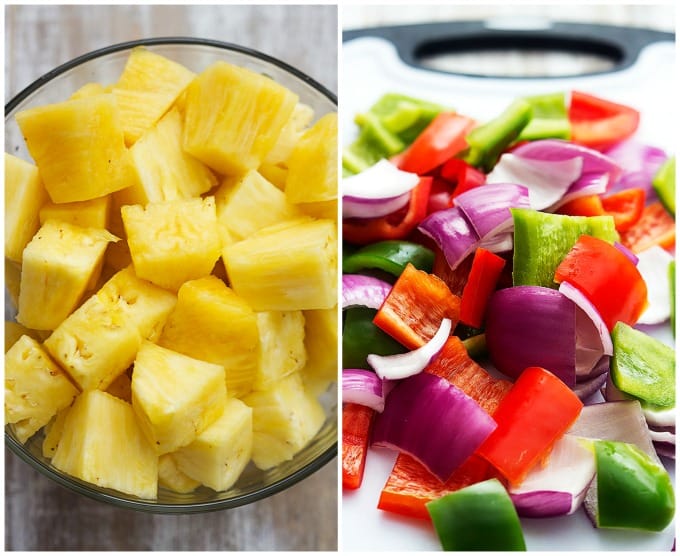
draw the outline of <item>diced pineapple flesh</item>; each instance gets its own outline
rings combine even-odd
[[[132,377],[132,405],[143,429],[159,455],[171,452],[190,443],[204,430],[218,418],[222,411],[227,398],[224,370],[221,366],[194,359],[145,341],[135,359]]]
[[[64,203],[56,204],[51,202],[46,204],[41,208],[39,213],[40,223],[42,226],[48,219],[57,220],[85,228],[95,228],[106,229],[108,225],[111,196],[106,196],[89,200],[70,203]]]
[[[173,454],[169,453],[160,456],[158,460],[158,476],[159,486],[165,487],[174,492],[185,494],[192,492],[202,484],[198,481],[194,480],[179,469],[176,462]]]
[[[305,364],[307,356],[305,348],[305,321],[302,311],[269,311],[257,313],[257,324],[260,337],[260,354],[256,377],[252,388],[258,390],[266,390],[279,380],[292,373],[301,370]]]
[[[249,305],[214,275],[186,282],[179,288],[177,305],[168,318],[159,341],[159,345],[194,358],[220,365],[224,368],[227,391],[231,396],[242,396],[251,390],[258,363],[259,336],[255,314]]]
[[[78,390],[71,382],[65,374],[36,340],[24,335],[5,353],[5,424],[10,424],[20,442],[24,443],[40,429],[47,424],[58,411],[70,405],[78,394]]]
[[[285,166],[288,159],[304,130],[311,122],[314,116],[314,110],[309,106],[302,103],[297,103],[291,116],[283,128],[275,145],[267,154],[263,163],[274,165],[280,164]]]
[[[325,391],[331,383],[337,381],[338,371],[338,306],[330,309],[304,311],[305,325],[305,347],[307,355],[306,364],[301,373],[306,390],[317,395]]]
[[[238,295],[244,298],[255,311],[281,311],[331,308],[337,304],[337,232],[335,223],[329,220],[317,220],[305,218],[264,228],[243,241],[228,245],[223,250],[223,259],[231,285]]]
[[[56,452],[57,447],[62,436],[66,417],[70,409],[70,406],[59,411],[45,427],[45,434],[42,445],[42,453],[45,458],[51,459]]]
[[[66,416],[62,433],[52,463],[58,470],[101,487],[110,488],[144,499],[153,500],[157,498],[158,470],[158,459],[156,453],[141,429],[130,404],[102,391],[94,390],[80,394]]]

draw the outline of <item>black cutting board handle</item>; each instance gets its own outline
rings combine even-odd
[[[403,62],[414,67],[422,67],[420,61],[423,57],[454,52],[465,52],[483,50],[529,49],[534,50],[553,50],[599,55],[612,61],[611,68],[601,73],[609,73],[622,70],[634,64],[643,48],[655,42],[674,41],[675,34],[642,28],[575,23],[553,22],[546,26],[523,29],[504,27],[496,22],[492,25],[484,21],[451,21],[442,22],[369,28],[343,31],[343,41],[369,36],[383,38],[394,44]]]

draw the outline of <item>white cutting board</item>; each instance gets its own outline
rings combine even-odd
[[[655,43],[645,48],[633,66],[614,73],[575,77],[543,79],[480,78],[436,72],[407,65],[400,59],[394,46],[384,39],[370,37],[357,39],[344,43],[342,51],[341,100],[341,135],[345,146],[357,135],[353,119],[356,113],[365,111],[385,92],[397,92],[440,103],[485,122],[500,113],[517,97],[558,91],[579,90],[634,107],[641,111],[641,123],[635,137],[646,143],[671,151],[676,148],[678,139],[675,85],[675,46],[672,42]],[[345,551],[441,551],[441,546],[430,523],[378,510],[377,504],[381,490],[394,464],[395,453],[382,449],[369,452],[363,485],[356,491],[343,491],[341,518],[341,549]],[[521,519],[528,551],[670,551],[675,537],[675,522],[660,533],[596,529],[580,509],[573,515],[559,518]],[[667,323],[659,332],[660,339],[672,343]],[[674,461],[665,460],[666,465],[675,483]]]

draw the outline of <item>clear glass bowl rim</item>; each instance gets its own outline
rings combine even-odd
[[[21,459],[46,476],[68,489],[98,501],[106,502],[118,507],[152,513],[173,514],[199,513],[234,508],[258,501],[289,488],[323,467],[337,456],[338,449],[337,442],[333,443],[315,459],[291,474],[256,491],[223,500],[213,500],[205,502],[174,504],[165,504],[120,498],[59,473],[43,462],[35,458],[12,436],[5,432],[6,445]],[[58,76],[82,64],[110,54],[142,46],[184,45],[195,46],[204,46],[236,52],[256,58],[280,68],[293,75],[326,97],[337,107],[337,96],[308,75],[285,62],[254,49],[231,43],[209,39],[173,36],[149,38],[123,42],[94,50],[73,59],[47,72],[14,96],[5,106],[5,118],[25,99]]]

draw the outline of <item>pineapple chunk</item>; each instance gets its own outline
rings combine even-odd
[[[172,453],[160,455],[158,462],[158,477],[159,485],[178,493],[188,493],[192,492],[202,484],[188,476],[179,469]]]
[[[120,107],[126,144],[131,145],[160,119],[186,87],[194,78],[195,74],[182,65],[160,55],[143,48],[136,48],[130,55],[118,83],[114,85],[113,92]]]
[[[279,137],[275,145],[267,155],[264,160],[265,163],[274,165],[279,164],[285,164],[293,150],[303,131],[311,122],[314,116],[314,112],[311,107],[302,103],[297,103],[293,113],[283,128]]]
[[[112,382],[106,390],[106,392],[129,403],[132,403],[131,382],[131,377],[126,373],[122,373]]]
[[[258,169],[258,171],[263,177],[282,191],[285,189],[285,184],[287,177],[288,169],[282,166],[263,163]]]
[[[330,308],[337,304],[337,231],[335,223],[329,220],[316,220],[304,218],[263,228],[245,240],[223,247],[223,259],[231,285],[236,293],[245,299],[255,311],[283,311]]]
[[[253,170],[239,176],[226,178],[215,194],[217,217],[221,228],[226,228],[232,242],[239,241],[248,237],[258,230],[271,225],[303,216],[294,206],[286,201],[285,194],[264,178],[257,171]]]
[[[8,298],[14,308],[18,308],[20,291],[21,273],[21,265],[5,258],[5,277],[6,299]]]
[[[25,334],[9,349],[5,356],[5,424],[11,424],[18,439],[23,443],[49,422],[58,411],[69,406],[78,394],[78,390],[70,381],[67,376],[49,356],[38,342]]]
[[[35,165],[29,163],[5,152],[5,258],[20,264],[23,250],[40,226],[39,219],[39,210],[49,199],[41,180],[38,169]]]
[[[338,132],[337,113],[329,113],[320,118],[310,129],[305,132],[295,146],[288,160],[288,173],[285,189],[286,197],[290,203],[304,203],[328,201],[337,199],[338,193],[338,176],[337,172],[338,158],[337,136]]]
[[[303,214],[320,219],[328,219],[337,222],[338,220],[338,214],[339,204],[337,199],[333,199],[335,200],[304,203],[299,203],[295,205]]]
[[[292,459],[316,434],[323,424],[325,417],[324,409],[316,399],[305,392],[299,373],[294,373],[284,378],[265,391],[252,392],[242,400],[253,409],[253,451],[252,458],[255,465],[262,470],[269,469],[285,461]]]
[[[34,339],[39,342],[43,341],[36,330],[31,330],[16,322],[5,320],[5,354],[24,334]]]
[[[40,330],[53,330],[76,308],[89,284],[98,278],[107,244],[118,239],[105,230],[92,228],[88,229],[55,220],[48,220],[39,230],[24,250],[17,321],[28,328]]]
[[[85,228],[96,228],[105,229],[108,225],[111,196],[106,196],[79,202],[55,204],[56,203],[48,203],[41,208],[39,213],[40,223],[42,226],[48,220],[53,219],[65,222]]]
[[[218,365],[194,359],[145,341],[135,359],[132,377],[132,406],[145,433],[152,442],[158,455],[174,451],[190,443],[220,416],[227,398],[224,368]]]
[[[137,178],[136,182],[130,187],[118,193],[119,197],[125,201],[121,204],[145,204],[199,196],[208,191],[219,182],[207,166],[184,152],[181,141],[183,123],[178,109],[171,109],[154,127],[149,130],[134,144],[130,150]]]
[[[230,175],[239,174],[258,167],[266,155],[274,146],[284,126],[292,114],[298,99],[297,95],[264,75],[221,61],[215,63],[202,72],[186,89],[185,122],[183,142],[185,150],[219,173]]]
[[[304,311],[305,325],[305,347],[307,355],[307,362],[301,374],[306,390],[316,395],[325,391],[330,383],[338,380],[338,310],[337,306],[331,309]]]
[[[221,416],[201,433],[192,443],[175,451],[174,457],[180,470],[190,477],[217,491],[223,491],[233,486],[250,460],[253,442],[253,410],[237,398],[228,399]]]
[[[185,282],[179,290],[177,305],[168,318],[159,341],[159,345],[191,357],[219,365],[225,368],[227,390],[230,395],[239,396],[246,394],[251,390],[258,363],[259,336],[255,314],[248,304],[238,296],[218,278],[213,275],[201,279]]]
[[[136,277],[133,270],[129,267],[117,273],[62,323],[45,342],[45,346],[56,360],[60,363],[83,390],[96,389],[107,389],[116,378],[128,369],[134,360],[142,340],[147,339],[156,340],[159,336],[166,319],[176,303],[175,295]]]
[[[282,378],[303,368],[306,362],[305,339],[305,321],[302,311],[270,311],[257,313],[257,322],[260,338],[260,354],[257,372],[253,386],[254,390],[265,390]]]
[[[94,390],[80,395],[67,414],[61,437],[51,463],[60,471],[101,487],[110,488],[144,499],[154,500],[157,494],[158,460],[154,450],[142,431],[129,404],[105,392]]]
[[[101,83],[91,82],[87,83],[74,92],[68,99],[72,100],[89,97],[101,94],[108,92],[106,88]]]
[[[66,417],[70,409],[70,406],[59,411],[45,427],[45,434],[42,445],[42,453],[45,458],[51,459],[54,455],[62,436]]]
[[[25,138],[30,154],[36,162],[45,187],[52,201],[57,203],[90,200],[124,188],[131,184],[133,177],[128,151],[125,147],[119,109],[113,94],[103,94],[34,108],[17,113],[16,120]]]
[[[185,199],[161,203],[152,203],[144,207],[138,205],[122,206],[121,211],[136,274],[164,288],[177,291],[184,282],[209,275],[220,255],[221,244],[218,229],[214,196],[205,198]]]

